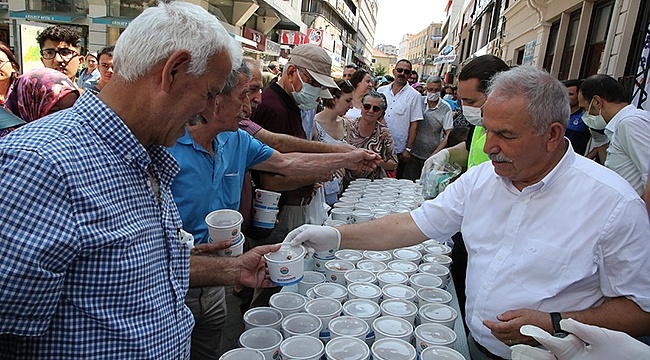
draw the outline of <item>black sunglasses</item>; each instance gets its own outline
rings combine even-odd
[[[375,106],[368,104],[363,104],[363,109],[367,110],[365,111],[369,111],[372,109],[373,112],[378,112],[382,111],[381,107],[374,105]]]
[[[402,73],[402,72],[406,75],[407,75],[411,74],[412,70],[401,68],[397,68],[395,69],[397,73]]]

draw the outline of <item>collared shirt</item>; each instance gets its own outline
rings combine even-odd
[[[510,348],[497,340],[483,324],[483,320],[497,321],[496,316],[508,310],[527,308],[548,312],[578,311],[598,306],[607,298],[627,296],[645,311],[650,311],[650,264],[647,260],[650,256],[650,228],[644,203],[624,179],[607,169],[575,153],[570,148],[552,171],[539,182],[518,191],[509,179],[495,175],[492,163],[484,163],[469,170],[437,197],[410,213],[418,226],[430,239],[446,239],[461,230],[468,252],[466,321],[473,337],[495,355],[510,358]]]
[[[243,130],[239,130],[232,132],[221,132],[213,140],[214,156],[198,144],[194,140],[187,131],[169,151],[179,163],[180,171],[173,181],[171,188],[183,222],[183,229],[193,234],[196,244],[209,242],[209,236],[205,218],[210,212],[221,209],[227,209],[238,210],[239,208],[244,176],[247,169],[270,158],[274,150],[255,139]]]
[[[607,149],[607,156],[604,165],[617,173],[627,180],[637,192],[639,195],[643,193],[647,182],[650,160],[650,112],[635,108],[633,105],[629,105],[622,109],[610,120],[605,129],[605,133],[609,139],[610,143]]]
[[[416,138],[414,142],[411,154],[417,158],[424,160],[427,159],[440,144],[444,136],[444,131],[453,129],[453,115],[450,107],[445,100],[440,99],[434,107],[429,107],[427,102],[424,114],[424,118],[419,124]]]
[[[395,95],[392,90],[392,84],[384,86],[380,87],[377,91],[385,95],[387,100],[387,109],[384,116],[388,127],[393,137],[395,150],[397,154],[402,153],[406,148],[409,132],[410,123],[413,122],[423,120],[422,107],[422,97],[420,93],[407,84]]]
[[[84,93],[71,109],[61,111],[25,126],[0,140],[0,239],[0,333],[14,336],[0,335],[0,358],[61,359],[105,359],[111,357],[130,359],[189,359],[189,339],[193,323],[192,315],[183,302],[189,284],[189,249],[179,242],[178,232],[181,222],[169,188],[179,166],[161,146],[144,147],[115,113],[91,93]],[[147,167],[156,178],[160,188],[160,203],[151,188]]]

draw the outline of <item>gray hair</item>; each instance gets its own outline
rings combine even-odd
[[[381,93],[380,93],[375,90],[372,90],[366,94],[362,97],[362,104],[365,100],[365,99],[369,97],[376,98],[380,99],[381,103],[382,111],[385,111],[387,108],[387,100],[385,96]]]
[[[240,80],[242,76],[247,78],[247,81],[250,81],[251,77],[251,72],[247,65],[242,62],[237,68],[232,70],[225,80],[224,87],[219,95],[225,96],[227,97],[232,95],[233,91],[239,86]]]
[[[442,79],[438,76],[429,76],[426,80],[426,84],[434,83],[438,83],[442,84]]]
[[[243,61],[244,66],[245,65],[250,69],[257,69],[261,71],[262,69],[262,65],[261,61],[260,61],[248,56],[244,56],[242,61]]]
[[[132,21],[119,38],[115,46],[114,57],[114,68],[116,74],[127,81],[134,81],[142,77],[163,60],[168,58],[174,51],[187,50],[191,56],[188,72],[197,77],[206,73],[209,58],[219,52],[226,52],[231,59],[233,68],[239,67],[242,57],[242,48],[228,33],[215,17],[199,6],[182,1],[161,2],[157,6],[145,9],[137,18]]]
[[[552,123],[557,122],[566,128],[570,113],[570,108],[568,96],[566,89],[562,83],[545,71],[531,66],[520,66],[496,74],[491,78],[486,93],[488,101],[493,100],[504,102],[523,95],[527,100],[527,116],[529,124],[535,129],[538,135],[544,133]]]

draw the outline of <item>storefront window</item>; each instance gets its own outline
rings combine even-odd
[[[27,0],[27,6],[28,10],[37,11],[43,11],[56,12],[67,13],[88,14],[88,4],[86,0]]]
[[[109,16],[118,17],[134,18],[138,16],[145,9],[149,7],[153,7],[157,6],[157,0],[110,0],[109,4]]]
[[[609,28],[609,24],[612,16],[613,4],[614,3],[610,2],[595,6],[590,26],[589,39],[585,53],[585,57],[582,77],[586,78],[597,73],[600,67],[605,46],[607,33]]]

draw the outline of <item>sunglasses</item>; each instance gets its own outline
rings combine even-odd
[[[412,70],[401,68],[397,68],[395,69],[397,73],[405,73],[403,74],[407,75],[411,74]]]
[[[368,104],[363,104],[363,109],[367,110],[365,111],[369,111],[372,109],[373,112],[378,112],[382,111],[381,107],[374,105],[375,106]]]

